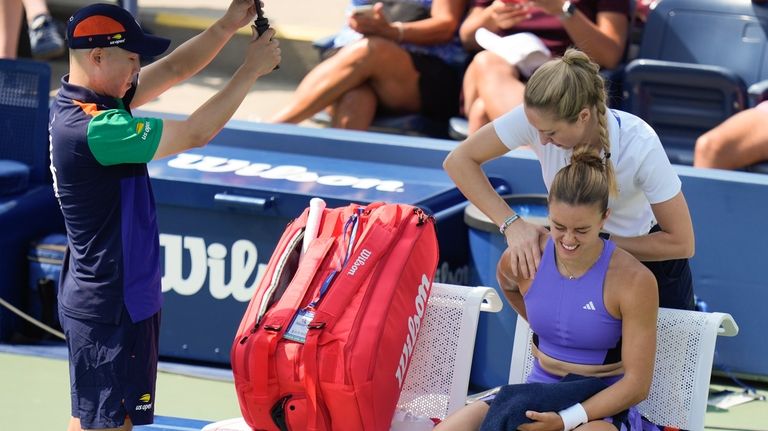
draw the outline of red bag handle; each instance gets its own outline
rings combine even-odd
[[[319,386],[319,379],[317,349],[320,335],[325,328],[333,326],[361,285],[368,277],[378,261],[387,252],[398,237],[397,233],[407,224],[410,216],[406,216],[401,222],[396,232],[377,221],[374,221],[366,236],[357,248],[362,253],[365,249],[370,253],[365,265],[359,266],[351,275],[348,266],[343,268],[339,276],[334,282],[334,288],[320,305],[309,328],[302,355],[302,361],[304,365],[304,385],[306,390],[308,419],[307,423],[308,431],[325,431],[329,425],[325,416],[326,411]]]

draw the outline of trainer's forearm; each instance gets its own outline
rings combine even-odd
[[[465,197],[486,215],[494,224],[499,225],[514,212],[504,200],[496,191],[479,164],[466,156],[460,150],[454,150],[448,155],[443,164],[443,168]]]
[[[694,253],[693,235],[676,235],[666,232],[660,231],[637,237],[625,237],[611,236],[611,238],[617,245],[631,254],[640,261],[662,261],[674,259],[684,259],[691,258]]]

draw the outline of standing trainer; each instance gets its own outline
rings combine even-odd
[[[146,164],[150,161],[207,144],[229,120],[257,79],[273,70],[280,60],[280,51],[271,28],[260,37],[254,35],[245,52],[243,62],[226,85],[184,121],[134,117],[131,110],[159,96],[162,92],[196,74],[217,55],[236,31],[253,20],[257,12],[253,0],[233,0],[223,17],[209,28],[150,65],[140,69],[140,57],[157,57],[167,50],[170,40],[145,34],[130,13],[115,5],[95,4],[79,9],[67,22],[67,43],[70,49],[70,67],[50,112],[51,166],[55,190],[66,224],[68,244],[59,291],[59,314],[69,350],[72,414],[68,430],[131,430],[133,425],[153,423],[161,301],[159,242],[154,199]]]
[[[584,52],[571,48],[561,58],[550,60],[536,70],[526,84],[523,104],[482,127],[450,152],[444,163],[446,171],[466,197],[497,224],[508,245],[497,268],[499,280],[534,277],[538,269],[542,253],[538,238],[547,231],[528,222],[513,211],[491,186],[481,165],[527,144],[539,159],[544,184],[549,190],[556,173],[570,163],[574,153],[597,152],[604,160],[611,186],[610,214],[605,221],[605,230],[616,245],[630,253],[652,271],[657,280],[659,305],[667,308],[694,309],[693,281],[688,260],[695,252],[695,237],[689,210],[682,191],[680,179],[670,163],[655,131],[640,118],[628,113],[608,108],[604,80],[599,73],[599,67]],[[572,252],[581,246],[575,243]]]

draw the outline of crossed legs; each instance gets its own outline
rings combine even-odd
[[[380,38],[372,37],[363,39],[344,48],[309,72],[299,85],[291,102],[279,111],[271,118],[271,122],[297,123],[302,121],[328,106],[333,106],[333,126],[365,129],[369,126],[375,112],[375,106],[380,105],[396,112],[417,112],[422,108],[418,84],[419,74],[414,66],[409,53],[393,42]]]
[[[523,102],[523,97],[525,86],[516,67],[511,65],[501,57],[489,51],[481,51],[474,58],[466,70],[463,86],[464,96],[464,110],[469,123],[469,132],[471,133],[477,130],[485,124],[497,118]]]

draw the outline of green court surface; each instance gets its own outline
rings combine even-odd
[[[35,431],[64,430],[70,415],[68,364],[65,360],[4,353],[0,353],[0,431]],[[240,412],[233,383],[186,376],[164,372],[158,374],[156,415],[213,421],[240,416]]]
[[[69,416],[69,393],[68,368],[65,360],[9,353],[0,353],[0,430],[33,431],[64,430]],[[189,376],[161,371],[158,377],[156,415],[212,421],[240,416],[233,382]],[[706,430],[768,431],[768,401],[753,401],[730,408],[727,412],[710,408],[707,414]],[[723,379],[716,379],[712,389],[728,388]],[[761,394],[768,394],[768,383],[755,384]],[[164,429],[190,429],[169,427]]]

